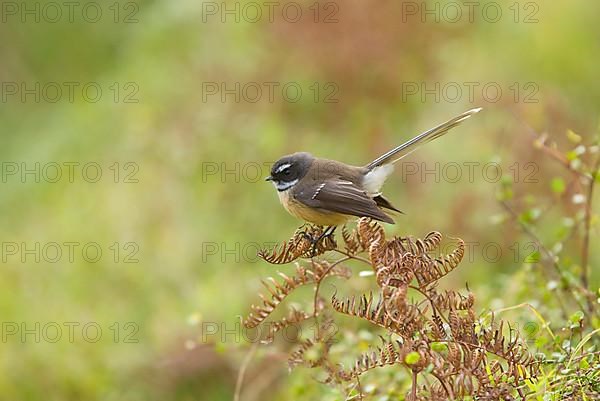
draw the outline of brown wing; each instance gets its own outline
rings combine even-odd
[[[349,181],[339,180],[329,180],[324,183],[316,184],[310,188],[304,189],[301,193],[296,196],[297,200],[310,207],[327,210],[333,212],[361,217],[368,217],[394,225],[394,221],[378,207],[376,201],[369,197],[366,192],[362,190]]]
[[[399,213],[404,214],[405,213],[395,207],[390,203],[388,199],[385,198],[381,195],[379,195],[373,198],[373,199],[377,204],[379,207],[384,208],[395,211]]]

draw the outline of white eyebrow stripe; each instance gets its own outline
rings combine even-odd
[[[286,163],[280,166],[276,169],[275,173],[279,173],[283,171],[291,166],[291,163]]]

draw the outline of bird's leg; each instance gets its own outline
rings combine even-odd
[[[333,238],[333,235],[335,231],[337,228],[337,226],[329,226],[321,236],[320,239],[329,238]]]
[[[313,240],[312,254],[313,258],[316,254],[317,248],[318,243],[326,238],[331,238],[336,230],[337,226],[328,226],[320,236],[315,240]]]
[[[308,223],[304,223],[303,225],[298,228],[298,230],[302,230],[298,233],[304,238],[311,242],[313,245],[315,242],[315,237],[308,233],[311,231],[310,229],[314,230],[314,226]],[[309,228],[309,229],[305,229],[306,226],[310,227]]]
[[[317,250],[317,246],[319,242],[324,236],[329,227],[320,235],[316,239],[313,233],[317,227],[322,228],[322,226],[314,226],[308,223],[301,225],[298,230],[302,230],[297,234],[300,234],[303,238],[307,240],[312,244],[310,258],[316,256]],[[303,229],[308,225],[309,229]]]

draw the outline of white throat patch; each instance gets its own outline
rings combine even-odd
[[[294,179],[294,180],[287,182],[275,182],[273,183],[278,191],[284,191],[290,188],[296,184],[299,180],[300,179]]]

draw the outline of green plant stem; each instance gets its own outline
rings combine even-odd
[[[556,272],[558,280],[562,280],[563,274],[560,267],[556,261],[553,254],[545,247],[539,238],[527,225],[520,221],[518,215],[506,202],[502,201],[501,204],[509,213],[518,224],[526,235],[528,235],[542,252],[549,261]],[[574,301],[576,303],[582,307],[576,296],[574,294],[570,284],[566,284],[570,287],[564,289],[566,293],[570,294]],[[559,297],[557,298],[564,318],[568,320],[568,315]]]
[[[538,237],[528,226],[519,220],[519,216],[517,214],[505,201],[500,201],[501,204],[511,215],[525,233],[527,235],[533,240],[538,247],[545,255],[547,259],[548,259],[558,275],[559,278],[562,277],[562,273],[560,267],[556,261],[554,256],[551,251],[547,249]]]
[[[585,210],[584,225],[584,236],[583,240],[581,261],[582,265],[581,279],[582,285],[586,292],[588,311],[591,314],[594,310],[594,298],[589,286],[589,277],[590,273],[589,264],[589,246],[591,225],[592,209],[592,201],[596,178],[596,176],[600,167],[600,156],[596,162],[591,174],[591,179],[589,184]]]
[[[549,324],[537,310],[537,309],[528,303],[523,303],[509,307],[504,308],[491,312],[495,314],[503,312],[520,308],[527,307],[532,310],[536,317],[539,319],[543,326],[549,333],[553,340],[555,340],[555,335],[550,328]]]

